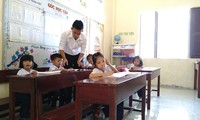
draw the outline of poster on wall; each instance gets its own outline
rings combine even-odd
[[[5,68],[10,69],[18,69],[19,67],[19,61],[21,57],[22,56],[28,54],[33,55],[35,63],[40,67],[49,67],[50,65],[50,56],[53,54],[58,52],[58,48],[57,47],[53,47],[40,45],[35,45],[29,44],[23,43],[25,44],[20,44],[13,42],[8,42],[7,50],[6,55],[6,59]]]
[[[10,5],[10,9],[9,28],[9,32],[8,32],[10,36],[9,39],[9,41],[19,42],[28,43],[39,44],[43,44],[43,40],[44,22],[44,18],[43,11],[39,9],[37,9],[33,7],[22,4],[21,4],[18,2],[13,1]]]
[[[101,24],[91,19],[90,20],[90,28],[89,32],[90,30],[89,37],[89,41],[90,39],[89,46],[89,53],[94,54],[92,53],[99,52],[103,52],[103,33],[104,31],[103,24]]]
[[[66,31],[71,29],[72,25],[75,20],[81,20],[83,22],[84,26],[83,32],[86,36],[87,34],[87,17],[78,13],[77,13],[73,11],[67,10],[67,14],[63,15],[59,14],[46,13],[45,14],[45,38],[44,43],[45,45],[58,46],[60,41],[60,37],[62,33]]]

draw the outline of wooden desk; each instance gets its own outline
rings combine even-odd
[[[97,103],[109,105],[109,119],[112,120],[116,120],[117,106],[117,104],[121,103],[123,101],[135,92],[140,89],[143,88],[142,106],[142,120],[145,120],[145,96],[146,74],[143,74],[139,73],[136,75],[126,76],[119,78],[113,78],[109,77],[99,78],[99,80],[86,79],[84,80],[78,81],[76,85],[76,120],[80,120],[81,118],[82,107],[81,106],[84,101],[88,101],[91,103]]]
[[[194,63],[194,90],[198,89],[198,95],[197,95],[199,99],[200,97],[200,61],[198,61]]]
[[[146,67],[138,69],[130,70],[130,72],[147,72],[147,85],[148,83],[147,88],[147,92],[148,90],[147,95],[147,109],[150,110],[151,101],[151,80],[152,80],[157,77],[158,78],[157,85],[157,90],[155,90],[153,89],[152,91],[157,91],[157,96],[160,96],[160,68],[156,67]],[[132,99],[131,101],[132,97],[129,101],[129,106],[132,106]]]
[[[74,81],[76,80],[80,80],[88,78],[91,71],[81,71],[77,72],[61,72],[60,74],[54,75],[40,75],[40,74],[35,76],[29,75],[25,76],[21,76],[15,75],[9,77],[9,82],[10,82],[9,86],[10,90],[10,101],[9,99],[10,105],[10,120],[14,120],[15,118],[15,112],[14,110],[15,106],[14,92],[26,93],[30,94],[30,106],[31,120],[39,120],[39,117],[42,113],[42,94],[45,94],[49,92],[57,90],[63,88],[74,86]]]

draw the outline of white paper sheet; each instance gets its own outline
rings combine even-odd
[[[61,71],[60,70],[58,71],[50,71],[42,72],[38,72],[38,74],[51,75],[60,74]]]

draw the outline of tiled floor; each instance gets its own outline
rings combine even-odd
[[[158,97],[156,96],[156,92],[152,92],[151,103],[151,110],[147,110],[146,108],[146,120],[200,120],[200,99],[197,98],[197,91],[196,91],[189,89],[177,88],[165,87],[161,87],[161,92],[160,97]],[[141,120],[141,116],[139,112],[131,112],[125,120]],[[141,103],[133,103],[134,107],[139,108],[141,107]],[[90,115],[89,117],[82,119],[85,120],[92,120]],[[126,100],[125,104],[126,106],[128,102]],[[134,94],[134,98],[138,96]],[[7,120],[5,119],[4,119],[0,118],[0,120]]]
[[[146,120],[200,120],[200,99],[197,98],[197,91],[191,90],[192,89],[173,88],[161,87],[161,93],[160,97],[157,97],[155,92],[152,92],[151,103],[151,110],[147,110],[146,108]],[[125,120],[141,120],[141,116],[140,113],[136,112],[132,112]],[[137,106],[139,105],[135,104],[137,108]],[[141,106],[140,103],[139,106]]]
[[[177,88],[161,87],[161,93],[160,97],[158,97],[156,96],[156,92],[152,92],[151,103],[151,110],[147,110],[147,107],[146,110],[146,119],[144,120],[200,120],[200,99],[197,98],[197,91],[196,91],[189,89]],[[141,120],[141,114],[138,112],[131,112],[125,120]],[[141,108],[141,103],[134,103],[134,107],[137,108]],[[86,120],[90,120],[92,119],[88,117],[87,119],[83,119]],[[128,104],[127,100],[124,104]],[[137,95],[134,95],[134,97],[137,97]]]

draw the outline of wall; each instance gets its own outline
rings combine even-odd
[[[115,5],[114,0],[104,0],[104,21],[103,19],[104,23],[103,21],[104,25],[104,42],[103,40],[104,48],[104,53],[103,53],[105,57],[109,60],[110,60],[111,51],[111,47],[110,47],[112,43],[113,37],[112,39],[112,35],[114,30],[114,25],[115,27],[113,20],[114,22],[114,14],[115,14],[114,12],[115,8],[114,3]]]
[[[130,37],[122,36],[122,40],[119,41],[122,43],[137,43],[139,38],[139,18],[140,12],[145,11],[154,11],[163,9],[167,9],[179,7],[196,7],[200,6],[200,2],[197,0],[166,0],[168,1],[160,0],[116,0],[116,13],[114,17],[115,19],[115,27],[113,36],[118,33],[124,31],[132,31],[134,32],[134,36]],[[196,59],[144,59],[144,62],[145,66],[154,66],[161,67],[161,85],[170,85],[184,87],[189,88],[193,88],[193,73],[194,75],[193,68],[193,63]],[[154,83],[157,81],[153,81]]]
[[[3,51],[3,0],[1,0],[0,3],[0,51]],[[8,84],[0,84],[0,99],[8,96],[8,88],[9,90]],[[3,52],[0,52],[0,69],[2,69],[2,63],[3,59],[2,61]]]
[[[174,86],[189,88],[193,89],[194,83],[194,61],[197,61],[194,59],[184,59],[186,60],[180,59],[144,59],[144,66],[155,67],[160,67],[161,69],[161,85]],[[152,83],[153,84],[157,84],[157,80],[153,80]]]
[[[169,0],[165,1],[161,0],[115,0],[116,2],[116,9],[115,14],[116,12],[115,19],[115,28],[114,33],[113,35],[123,31],[132,31],[134,32],[134,36],[130,38],[124,37],[122,37],[122,43],[137,43],[138,38],[139,34],[139,26],[138,28],[139,22],[139,18],[140,12],[145,11],[154,11],[162,9],[167,9],[179,7],[195,7],[200,6],[200,2],[197,0],[184,0],[184,2],[181,0]]]

